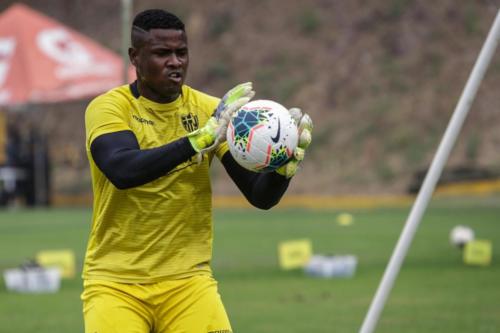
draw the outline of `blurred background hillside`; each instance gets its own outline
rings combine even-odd
[[[290,191],[295,194],[333,195],[342,194],[404,194],[415,173],[428,167],[498,9],[499,1],[486,0],[466,1],[381,0],[371,1],[304,0],[204,1],[187,0],[171,1],[136,0],[133,14],[148,8],[163,8],[178,14],[186,23],[189,40],[191,62],[187,83],[197,89],[219,96],[238,82],[253,81],[258,98],[273,99],[287,106],[299,106],[311,115],[315,123],[312,147],[299,175],[292,183]],[[49,142],[54,196],[84,196],[91,193],[90,180],[84,142],[84,113],[88,99],[76,102],[28,107],[28,112],[12,112],[19,121],[34,123],[49,135]],[[483,168],[496,172],[500,171],[499,91],[500,83],[500,58],[497,52],[482,84],[448,166]],[[118,54],[121,46],[119,0],[100,1],[94,0],[34,0],[22,2],[84,34]],[[233,194],[237,191],[220,167],[214,169],[214,190],[216,194]],[[2,0],[0,10],[4,10],[15,2]]]

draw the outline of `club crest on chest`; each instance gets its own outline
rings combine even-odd
[[[199,127],[199,123],[198,116],[190,113],[189,114],[181,116],[181,121],[184,128],[188,133],[192,132],[198,129]]]

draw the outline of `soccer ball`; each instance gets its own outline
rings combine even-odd
[[[257,172],[270,172],[285,164],[292,156],[298,142],[298,132],[297,125],[285,107],[273,101],[267,100],[256,100],[246,104],[236,112],[228,126],[227,133],[227,140],[230,152],[234,158],[240,165],[249,170]]]
[[[461,225],[457,225],[451,230],[450,235],[450,240],[451,244],[460,248],[462,248],[466,243],[471,241],[474,240],[474,232],[470,227]]]

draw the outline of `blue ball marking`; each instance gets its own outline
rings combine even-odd
[[[233,124],[235,131],[235,135],[242,137],[247,137],[252,127],[259,124],[259,111],[250,111],[240,110],[234,118],[233,120]]]

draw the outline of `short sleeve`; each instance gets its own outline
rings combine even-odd
[[[86,109],[85,116],[86,138],[86,145],[88,150],[94,139],[103,134],[126,130],[131,130],[127,113],[127,109],[125,103],[121,103],[110,96],[103,95],[93,100]]]

